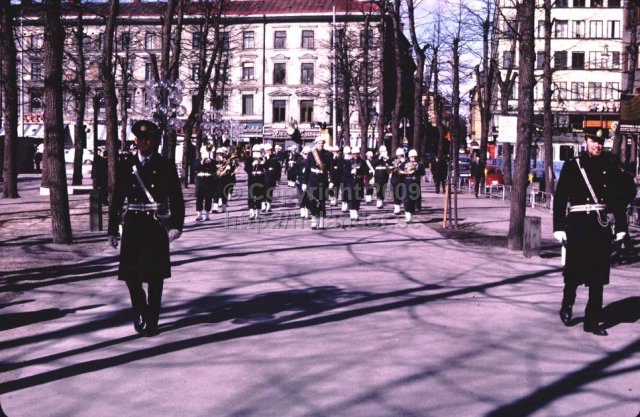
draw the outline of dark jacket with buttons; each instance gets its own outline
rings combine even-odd
[[[131,155],[118,161],[115,184],[109,214],[108,235],[117,235],[121,220],[123,223],[123,229],[120,258],[119,279],[126,280],[136,280],[146,282],[171,277],[167,229],[183,229],[185,211],[183,196],[175,165],[155,152],[143,168],[137,155]],[[135,165],[142,180],[155,202],[170,208],[171,217],[163,224],[157,219],[153,211],[138,211],[128,210],[124,212],[125,204],[149,204],[150,202],[132,170]]]
[[[600,283],[605,284],[609,283],[611,245],[613,236],[611,227],[614,226],[617,233],[626,229],[625,207],[620,202],[621,195],[620,191],[626,184],[622,171],[605,155],[593,158],[585,154],[564,163],[554,195],[553,231],[565,231],[567,235],[567,255],[564,270],[565,282],[583,284]],[[607,208],[599,213],[595,210],[575,212],[567,212],[570,206],[587,205],[604,204]],[[590,182],[597,199],[593,198],[578,166],[578,158]],[[615,219],[614,225],[607,217],[607,213],[611,213]]]

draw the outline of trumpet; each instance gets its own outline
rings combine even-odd
[[[408,175],[413,175],[417,170],[417,162],[411,162],[411,161],[406,163],[404,170],[400,172],[401,174]]]

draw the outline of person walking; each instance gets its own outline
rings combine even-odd
[[[252,156],[245,161],[244,166],[245,171],[248,175],[247,183],[248,189],[248,199],[249,219],[251,220],[258,219],[262,203],[264,202],[266,184],[265,183],[266,161],[262,153],[262,148],[258,143],[252,146]]]
[[[154,123],[144,120],[135,122],[131,130],[134,135],[138,153],[121,159],[118,164],[109,215],[108,230],[108,239],[111,247],[118,248],[120,222],[123,221],[118,278],[126,282],[128,287],[134,314],[133,325],[136,332],[149,336],[157,335],[164,280],[171,277],[169,242],[179,238],[183,229],[185,210],[181,187],[175,164],[161,156],[157,151],[160,140],[160,130]],[[143,283],[147,283],[148,294],[144,292]]]
[[[326,200],[329,183],[329,173],[333,157],[331,153],[324,149],[325,141],[325,135],[320,135],[315,140],[315,146],[311,151],[306,161],[304,176],[304,181],[302,187],[303,191],[308,192],[309,199],[309,210],[311,214],[311,220],[310,224],[312,229],[324,229],[324,221],[326,214]]]
[[[202,159],[194,161],[193,169],[196,174],[195,194],[196,204],[196,211],[197,215],[194,221],[208,221],[210,218],[209,214],[212,208],[212,202],[214,195],[215,186],[214,181],[216,170],[216,163],[210,159],[210,157],[205,155]]]
[[[400,166],[400,173],[403,179],[404,189],[404,198],[405,220],[408,224],[413,220],[413,216],[418,208],[418,203],[421,198],[421,176],[423,176],[425,171],[423,165],[417,161],[417,150],[411,149],[408,153],[409,159],[403,162]]]
[[[626,227],[625,207],[617,201],[628,192],[619,191],[626,186],[622,171],[607,157],[603,153],[604,138],[600,135],[587,135],[586,140],[586,152],[576,158],[566,162],[563,166],[554,197],[553,226],[553,236],[566,247],[566,257],[563,270],[564,282],[563,296],[559,313],[562,322],[566,325],[570,325],[577,287],[584,284],[589,288],[589,296],[585,311],[583,331],[606,337],[607,332],[602,323],[603,286],[610,282],[610,257],[613,238],[612,225],[615,231],[615,240],[619,241],[624,238]],[[615,219],[613,226],[607,213],[612,213]]]
[[[360,206],[365,194],[365,179],[369,171],[366,162],[360,156],[360,148],[355,146],[351,148],[351,155],[350,159],[346,160],[343,170],[343,181],[347,199],[347,203],[351,220],[358,220]]]
[[[389,180],[389,173],[391,169],[391,161],[388,155],[386,146],[382,145],[379,149],[379,153],[374,159],[373,164],[375,168],[375,172],[374,176],[375,182],[374,186],[376,191],[376,207],[379,209],[383,208],[386,188]]]
[[[444,190],[444,186],[447,174],[447,167],[446,162],[443,158],[436,156],[435,160],[432,162],[431,169],[432,174],[436,193],[440,193],[440,189]]]
[[[479,192],[481,188],[479,187],[484,187],[485,177],[485,166],[481,161],[479,156],[475,156],[474,160],[470,163],[470,173],[474,180],[474,189],[475,197],[479,197]]]

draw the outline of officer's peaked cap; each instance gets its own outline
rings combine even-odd
[[[139,120],[134,123],[131,129],[131,131],[137,138],[144,139],[160,140],[161,132],[157,125],[150,121],[146,120]]]

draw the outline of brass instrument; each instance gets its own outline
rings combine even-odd
[[[235,173],[230,171],[234,161],[238,159],[243,157],[244,153],[244,149],[241,147],[236,147],[232,153],[224,162],[224,163],[219,166],[216,172],[216,176],[219,178],[224,176],[227,171],[229,175],[233,175]]]
[[[400,173],[400,168],[403,162],[403,161],[399,159],[395,159],[392,164],[389,168],[393,173]]]
[[[418,167],[418,163],[410,161],[406,163],[405,168],[404,170],[400,172],[401,174],[408,175],[412,175],[417,171]]]

